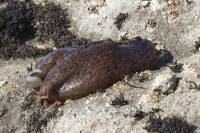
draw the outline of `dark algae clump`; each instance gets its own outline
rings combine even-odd
[[[111,104],[111,105],[115,106],[119,106],[128,105],[129,103],[126,99],[125,101],[124,94],[120,93],[120,95],[113,100]]]
[[[183,69],[182,66],[184,65],[181,63],[177,63],[177,60],[176,60],[172,63],[173,64],[168,66],[173,72],[177,73],[181,73]]]
[[[25,41],[29,40],[35,36],[36,29],[34,28],[34,24],[33,22],[35,17],[34,16],[34,12],[36,5],[32,2],[29,0],[21,2],[16,1],[12,0],[7,0],[7,3],[6,7],[0,9],[0,58],[6,59],[15,58],[36,57],[46,54],[52,51],[53,50],[48,49],[42,50],[36,47],[25,45]]]
[[[146,116],[151,117],[155,116],[155,113],[159,113],[157,112],[163,111],[159,108],[152,108],[152,110],[148,112],[144,112],[141,110],[137,110],[133,115],[134,118],[136,118],[134,119],[138,121],[146,117]]]
[[[133,117],[136,118],[134,119],[138,121],[144,118],[144,117],[148,114],[140,110],[138,110],[134,113]]]
[[[195,41],[195,46],[194,44],[195,49],[192,50],[194,54],[195,53],[198,52],[200,47],[200,37],[198,37],[198,41]]]
[[[73,34],[69,31],[68,30],[69,26],[70,28],[70,21],[68,17],[67,9],[62,9],[61,5],[51,2],[46,4],[44,5],[46,6],[41,5],[41,4],[36,7],[35,17],[35,21],[37,29],[37,31],[36,35],[39,42],[52,41],[54,42],[56,47],[58,48],[75,45],[79,45],[87,43],[87,40],[85,39],[79,39]]]
[[[82,45],[88,42],[88,40],[81,38],[77,38],[77,36],[71,33],[68,29],[70,27],[70,23],[66,9],[62,9],[61,6],[54,3],[53,2],[49,3],[36,5],[30,0],[23,1],[7,0],[7,3],[5,7],[0,8],[0,58],[7,59],[14,58],[39,57],[44,55],[54,50],[53,48],[43,49],[39,49],[38,47],[26,44],[26,41],[29,41],[31,39],[37,38],[38,42],[53,41],[55,47],[59,48],[64,47],[75,45]]]
[[[60,117],[63,115],[62,111],[59,111],[58,108],[54,108],[44,109],[43,107],[37,108],[38,109],[34,109],[34,111],[30,114],[26,120],[26,123],[25,121],[27,128],[27,133],[40,133],[44,132],[42,131],[42,127],[46,127],[48,122],[52,119]]]
[[[17,2],[13,0],[8,0],[7,2],[7,6],[4,8],[0,9],[0,48],[4,47],[3,46],[15,43],[18,43],[22,41],[28,37],[34,34],[33,26],[32,22],[34,18],[33,13],[34,7],[33,3],[29,1],[27,2]]]
[[[115,22],[114,23],[116,26],[119,31],[122,27],[124,22],[127,18],[128,17],[128,13],[119,13],[119,15],[115,18]]]
[[[21,58],[32,57],[34,58],[39,57],[53,51],[54,50],[47,48],[49,49],[40,49],[36,47],[30,46],[24,44],[20,44],[19,43],[15,44],[12,44],[5,46],[0,49],[0,58],[6,59],[15,58]]]
[[[143,128],[149,133],[194,133],[194,131],[197,127],[194,125],[190,124],[186,121],[181,118],[174,116],[172,117],[167,117],[163,119],[160,118],[150,117],[149,122],[150,124]]]
[[[52,40],[53,41],[57,44],[57,43],[61,43],[61,41],[64,37],[65,39],[68,32],[67,30],[70,26],[70,22],[68,18],[67,19],[68,14],[67,13],[67,9],[63,10],[60,5],[57,5],[52,2],[50,3],[45,4],[45,6],[41,5],[41,4],[37,6],[35,14],[35,21],[37,29],[37,33],[36,34],[38,41],[43,43],[46,41]],[[38,11],[39,10],[41,11]]]
[[[42,133],[42,127],[46,127],[48,122],[52,119],[57,118],[63,115],[63,112],[58,110],[58,108],[53,107],[45,108],[38,103],[36,97],[36,92],[34,91],[32,92],[30,92],[24,99],[20,106],[22,112],[20,122],[26,126],[26,133]],[[30,113],[25,113],[25,112],[29,112]]]

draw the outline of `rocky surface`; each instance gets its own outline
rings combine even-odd
[[[152,0],[145,2],[141,0],[133,0],[135,1],[126,0],[55,0],[55,2],[60,3],[64,8],[68,8],[72,24],[71,31],[78,34],[79,36],[93,40],[93,41],[108,38],[119,40],[123,37],[131,38],[138,35],[144,38],[150,39],[155,42],[160,43],[171,52],[177,62],[183,64],[182,68],[176,67],[176,63],[174,67],[163,67],[159,70],[153,71],[147,71],[126,76],[124,80],[118,82],[104,92],[99,92],[75,101],[67,100],[64,105],[55,109],[51,107],[47,109],[42,108],[35,98],[34,92],[25,86],[24,79],[28,73],[26,69],[31,63],[35,64],[38,59],[19,59],[13,60],[11,59],[7,61],[0,59],[0,133],[9,132],[15,132],[19,133],[28,132],[46,132],[50,133],[79,132],[131,132],[144,133],[148,131],[143,128],[148,125],[150,116],[159,117],[162,119],[175,116],[179,117],[196,126],[195,133],[200,133],[200,67],[200,52],[193,53],[194,45],[200,35],[200,0],[189,1],[185,0],[170,0],[166,1]],[[112,101],[121,94],[120,93],[124,94],[124,99],[128,101],[128,105],[120,106],[117,105],[113,106]],[[116,18],[120,13],[128,13],[128,17],[123,21],[121,29],[117,29],[115,24]],[[144,112],[141,115],[138,111]],[[36,4],[40,0],[35,0]]]

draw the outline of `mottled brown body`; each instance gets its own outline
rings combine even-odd
[[[28,77],[37,77],[41,79],[43,82],[46,77],[46,76],[51,69],[52,69],[54,65],[56,65],[57,60],[65,54],[75,50],[80,48],[78,47],[76,48],[65,48],[59,49],[51,53],[44,57],[38,62],[36,63],[35,68],[32,72],[30,72]],[[39,91],[41,85],[36,85],[36,87],[31,87],[37,91]],[[32,83],[27,80],[26,79],[27,86],[30,83]]]
[[[105,40],[85,46],[74,48],[63,53],[62,52],[57,55],[55,59],[52,58],[54,64],[49,66],[45,64],[45,58],[36,65],[36,69],[41,69],[46,75],[38,93],[41,99],[42,100],[55,101],[59,100],[64,101],[67,99],[77,99],[81,97],[87,96],[89,94],[94,93],[98,90],[106,89],[114,83],[120,80],[125,76],[131,72],[139,72],[145,70],[155,70],[158,66],[158,60],[156,56],[156,50],[154,46],[150,41],[146,40],[136,40],[119,42],[115,42],[111,40]],[[50,57],[52,56],[46,55]],[[42,67],[45,66],[46,68]]]

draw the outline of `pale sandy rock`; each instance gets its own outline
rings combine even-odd
[[[154,81],[152,86],[152,90],[158,93],[160,93],[160,95],[167,95],[174,92],[176,88],[178,85],[178,78],[174,75],[176,74],[172,74],[168,73],[170,74],[158,75]]]
[[[150,1],[148,0],[142,0],[140,4],[142,7],[147,7],[150,3]]]
[[[1,87],[8,82],[4,81],[6,80],[1,80],[0,83],[0,87]]]

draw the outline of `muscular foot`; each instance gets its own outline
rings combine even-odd
[[[59,101],[57,101],[53,103],[53,106],[56,107],[60,106],[62,103]]]

